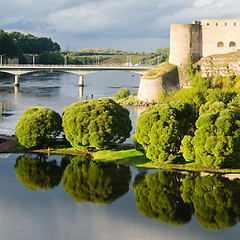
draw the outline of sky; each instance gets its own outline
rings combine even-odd
[[[208,19],[240,19],[240,4],[238,0],[0,0],[1,11],[0,18],[0,28],[7,32],[18,31],[25,34],[29,33],[41,37],[49,37],[55,42],[59,43],[62,50],[69,50],[74,51],[86,48],[115,48],[129,51],[148,52],[153,52],[158,48],[169,47],[170,25],[174,23],[190,23],[195,20]]]

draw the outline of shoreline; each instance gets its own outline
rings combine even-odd
[[[0,143],[0,153],[17,153],[22,154],[31,153],[38,154],[36,153],[53,154],[63,154],[70,155],[91,154],[93,157],[93,161],[105,162],[109,162],[116,163],[122,165],[153,169],[159,169],[169,171],[177,171],[198,172],[218,174],[240,174],[240,168],[225,168],[207,167],[199,165],[195,165],[190,163],[176,164],[178,163],[165,163],[155,162],[148,159],[140,152],[135,149],[133,145],[129,144],[119,146],[119,145],[112,149],[96,151],[96,152],[71,149],[57,149],[53,148],[32,150],[22,149],[18,149],[18,143],[11,136],[12,140],[6,140]],[[0,139],[4,139],[1,137],[0,135]]]

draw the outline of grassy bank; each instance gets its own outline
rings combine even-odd
[[[170,171],[174,170],[183,171],[198,172],[221,173],[223,174],[228,173],[240,173],[240,164],[233,164],[227,168],[208,167],[197,165],[194,163],[186,163],[184,159],[180,156],[168,161],[169,162],[161,163],[152,161],[145,157],[143,153],[135,149],[134,146],[129,145],[112,147],[111,149],[92,152],[84,150],[77,150],[69,145],[68,143],[58,143],[54,146],[45,149],[29,150],[23,149],[13,141],[6,141],[0,144],[2,145],[7,143],[12,147],[5,151],[10,153],[14,152],[22,153],[34,153],[57,154],[69,154],[73,155],[86,154],[91,154],[93,157],[93,161],[119,163],[117,164],[139,167],[157,169],[161,169]],[[13,143],[16,149],[16,151],[14,151]]]
[[[134,146],[127,145],[125,146],[117,146],[107,150],[103,150],[92,152],[81,150],[77,150],[67,144],[65,145],[59,145],[52,148],[28,151],[28,152],[35,153],[60,154],[69,154],[73,155],[86,154],[91,154],[93,157],[93,161],[106,162],[111,162],[123,165],[139,167],[157,169],[161,169],[170,171],[175,170],[180,171],[199,172],[220,173],[224,174],[229,173],[240,173],[240,164],[237,165],[235,164],[226,168],[207,167],[194,164],[196,163],[188,163],[180,156],[173,158],[173,159],[163,163],[157,162],[152,161],[145,157],[143,153],[135,149]]]

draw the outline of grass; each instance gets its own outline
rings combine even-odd
[[[144,79],[156,79],[160,77],[161,77],[167,73],[177,69],[177,66],[175,65],[173,65],[168,62],[164,62],[158,65],[143,76]]]
[[[123,165],[133,166],[146,168],[161,169],[171,171],[175,170],[182,171],[199,172],[220,173],[224,174],[229,173],[240,173],[240,163],[231,163],[225,168],[207,167],[186,162],[181,155],[174,157],[169,158],[168,162],[158,162],[152,161],[146,157],[142,152],[138,151],[132,146],[127,145],[125,146],[116,146],[111,148],[107,150],[94,151],[86,151],[86,149],[78,150],[72,147],[69,143],[65,142],[57,142],[57,143],[47,148],[43,149],[31,150],[27,150],[27,152],[37,153],[58,154],[64,154],[77,155],[89,153],[92,154],[94,161],[105,162],[114,162]],[[19,152],[26,152],[26,149],[19,149],[18,153]]]

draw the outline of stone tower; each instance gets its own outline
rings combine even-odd
[[[169,63],[179,66],[183,66],[188,65],[197,61],[202,57],[217,54],[224,54],[236,51],[240,49],[240,19],[206,19],[199,22],[195,21],[191,24],[172,24],[170,34],[170,52]]]

